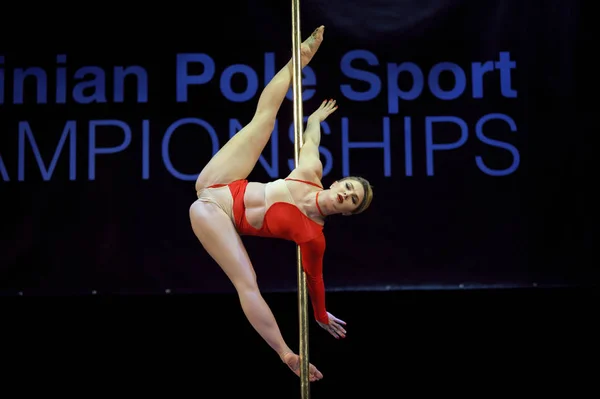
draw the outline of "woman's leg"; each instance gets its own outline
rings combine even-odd
[[[254,270],[245,248],[229,217],[216,204],[197,201],[190,207],[190,218],[193,230],[205,249],[224,271],[233,284],[238,294],[242,308],[249,322],[265,341],[277,352],[280,358],[299,376],[299,357],[287,345],[282,336],[276,321],[269,307],[263,298],[258,287]],[[322,375],[314,366],[310,365],[310,380],[315,381],[321,379]]]
[[[226,184],[239,179],[245,179],[251,172],[270,138],[275,125],[276,116],[288,90],[292,82],[293,70],[291,59],[273,78],[262,91],[252,120],[226,143],[213,157],[201,172],[196,182],[196,191],[213,184]],[[304,68],[310,61],[318,49],[323,39],[324,26],[321,26],[314,31],[311,36],[301,44],[301,64]]]

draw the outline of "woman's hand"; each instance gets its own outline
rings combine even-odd
[[[314,119],[319,121],[319,123],[322,122],[331,114],[336,110],[337,110],[338,106],[336,106],[336,101],[332,99],[328,100],[324,100],[319,108],[310,115],[309,119]]]
[[[346,330],[342,327],[347,323],[335,317],[328,312],[327,313],[329,320],[329,324],[326,324],[319,322],[318,323],[320,326],[331,334],[337,339],[341,338],[345,338],[346,334]]]

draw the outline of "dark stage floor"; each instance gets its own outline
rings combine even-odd
[[[569,381],[573,372],[584,382],[597,361],[597,290],[571,289],[463,290],[462,291],[335,292],[328,295],[328,309],[347,322],[348,337],[337,341],[318,327],[311,316],[309,341],[311,361],[324,373],[324,379],[311,385],[311,397],[421,397],[431,389],[454,390],[448,382],[470,392],[480,383],[482,389],[512,386],[542,388]],[[153,297],[111,297],[93,296],[70,298],[2,297],[5,358],[4,365],[42,387],[47,379],[61,392],[61,383],[76,391],[73,384],[81,381],[92,393],[107,390],[113,396],[121,392],[135,397],[154,392],[166,398],[189,397],[248,398],[300,398],[299,379],[289,371],[246,321],[235,295],[165,295]],[[296,350],[298,341],[297,298],[295,293],[265,295],[290,346]],[[593,366],[584,366],[583,360],[593,362]],[[537,386],[537,377],[546,383]],[[579,382],[570,388],[583,386]]]

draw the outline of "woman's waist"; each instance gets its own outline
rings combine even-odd
[[[262,208],[266,207],[266,192],[267,184],[258,182],[248,182],[244,195],[244,205],[246,209],[253,209]]]

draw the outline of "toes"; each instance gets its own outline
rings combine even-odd
[[[312,365],[310,365],[310,375],[311,379],[318,380],[319,380],[323,378],[323,374],[317,369]]]
[[[324,31],[324,27],[322,24],[321,26],[315,29],[311,35],[311,37],[315,38],[321,33]]]
[[[282,359],[287,365],[296,375],[300,377],[300,363],[299,356],[291,353],[282,356]],[[309,363],[309,381],[313,382],[319,380],[323,378],[323,374],[313,365]]]

